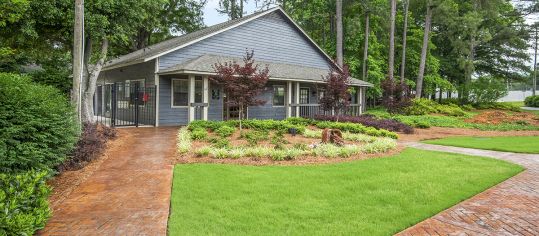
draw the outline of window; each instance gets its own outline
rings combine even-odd
[[[283,86],[274,86],[273,101],[273,105],[276,106],[284,106],[285,104],[285,87]]]
[[[188,106],[188,97],[189,99],[188,90],[189,90],[188,85],[188,80],[186,79],[172,79],[172,107]]]
[[[350,93],[350,100],[351,104],[358,104],[357,95],[357,89],[354,88]]]
[[[309,96],[310,90],[309,88],[300,88],[299,101],[300,104],[309,104],[310,102]]]
[[[318,99],[319,101],[323,98],[325,93],[325,89],[318,89]]]
[[[203,101],[203,82],[202,77],[197,76],[195,79],[195,103],[202,103]]]

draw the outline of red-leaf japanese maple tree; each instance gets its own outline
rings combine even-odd
[[[238,106],[240,110],[239,112],[240,128],[241,131],[241,122],[246,107],[251,106],[256,106],[265,104],[266,101],[257,98],[263,91],[269,78],[269,70],[267,66],[263,69],[259,69],[259,65],[255,64],[254,55],[254,51],[247,51],[243,59],[243,63],[238,63],[235,61],[225,62],[224,64],[220,62],[213,66],[217,76],[212,77],[211,80],[222,86],[227,96],[227,105]]]
[[[341,111],[344,111],[350,104],[350,74],[347,66],[344,65],[342,71],[336,68],[332,68],[329,73],[324,80],[325,81],[324,88],[324,92],[322,97],[319,102],[323,110],[328,111],[334,111],[337,118],[337,122]]]

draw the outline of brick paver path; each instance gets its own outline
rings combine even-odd
[[[169,210],[172,175],[172,166],[170,160],[173,156],[175,151],[175,140],[176,128],[131,128],[127,131],[133,133],[133,137],[125,142],[125,148],[111,151],[109,158],[104,161],[97,171],[71,193],[58,207],[40,235],[166,235]]]
[[[492,188],[446,210],[420,223],[405,230],[397,235],[539,235],[539,155],[510,153],[454,147],[417,143],[406,143],[407,146],[421,149],[490,157],[509,161],[524,166],[527,170]]]

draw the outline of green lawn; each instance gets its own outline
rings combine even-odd
[[[324,165],[298,166],[251,166],[212,164],[183,164],[175,166],[171,206],[171,213],[168,225],[170,235],[371,235],[389,235],[402,230],[490,187],[520,172],[522,168],[516,165],[493,159],[411,149],[407,149],[402,153],[391,157]]]
[[[472,148],[489,150],[502,151],[522,153],[539,153],[539,136],[513,136],[509,137],[452,137],[440,139],[423,141],[426,143],[452,146]]]
[[[501,103],[510,104],[515,106],[522,107],[524,106],[524,102],[522,101],[517,101],[515,102],[499,102]]]

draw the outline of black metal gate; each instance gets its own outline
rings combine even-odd
[[[128,83],[120,82],[112,84],[102,85],[98,86],[94,98],[94,104],[96,119],[99,122],[111,127],[132,126],[155,126],[156,108],[156,86],[145,86],[143,81],[132,81]]]

